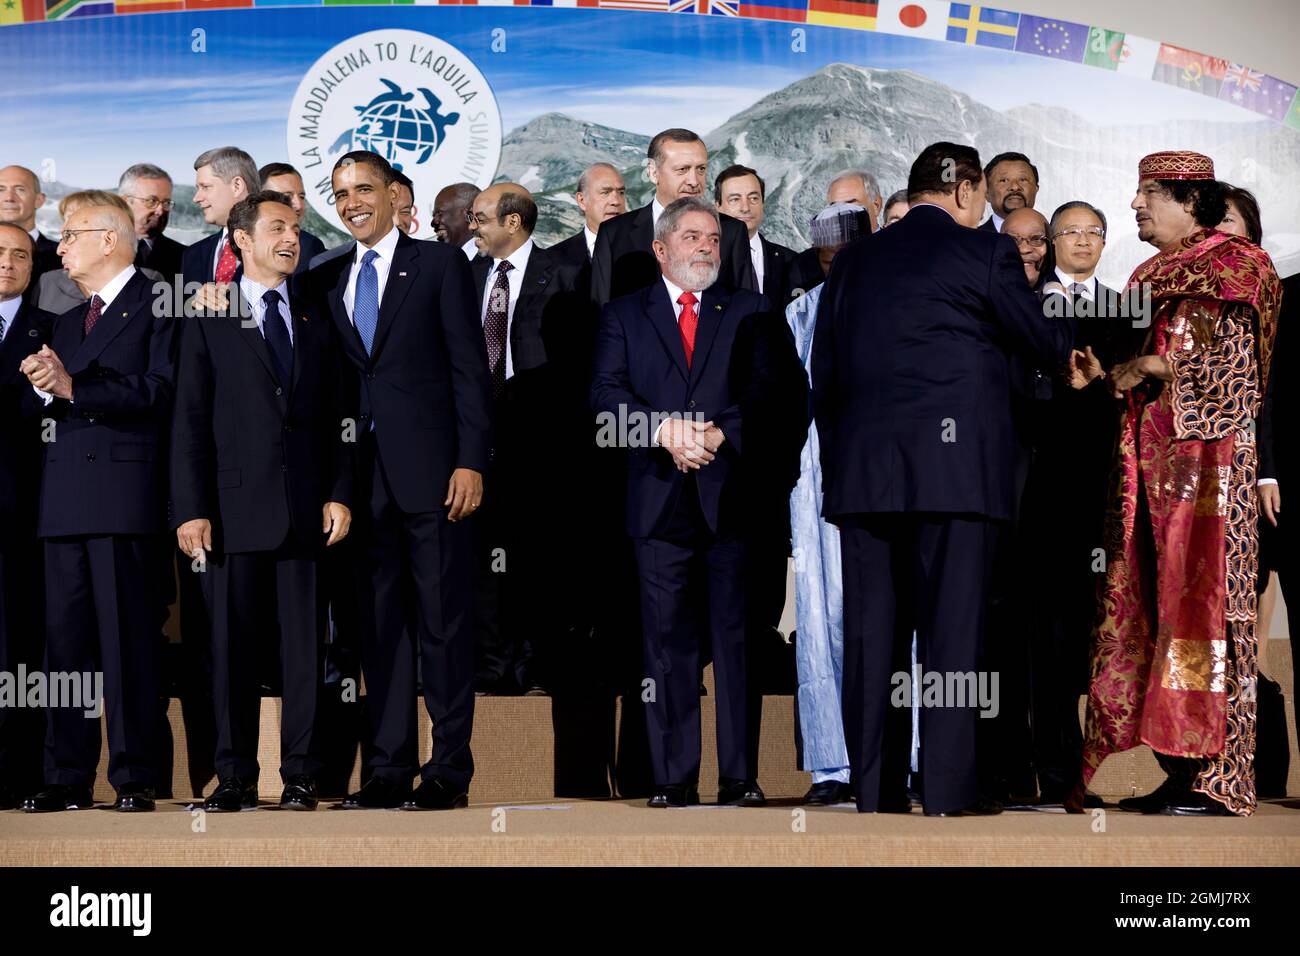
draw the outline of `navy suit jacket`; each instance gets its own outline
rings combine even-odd
[[[295,275],[307,272],[311,266],[314,259],[326,251],[324,244],[318,237],[302,228],[299,234],[300,254],[298,264],[295,270]]]
[[[769,305],[764,297],[747,289],[724,294],[710,289],[702,293],[692,363],[688,369],[676,316],[664,282],[660,280],[638,292],[612,302],[604,308],[596,341],[591,399],[595,414],[640,428],[641,440],[628,450],[627,532],[634,537],[653,537],[667,525],[686,475],[678,471],[666,449],[649,446],[660,415],[696,416],[714,422],[727,438],[715,459],[695,473],[701,508],[708,526],[715,531],[736,523],[737,497],[743,492],[740,468],[745,441],[744,411],[754,393],[764,390],[770,377],[761,326]]]
[[[368,355],[343,301],[354,255],[339,255],[308,272],[305,285],[324,313],[331,315],[359,390],[359,432],[374,423],[374,438],[398,507],[409,514],[441,511],[452,471],[462,467],[482,472],[489,463],[491,401],[487,354],[469,262],[458,248],[413,238],[399,232],[396,249],[383,292],[372,354]]]
[[[144,242],[139,242],[135,265],[142,269],[152,269],[159,273],[168,284],[174,282],[176,274],[183,273],[183,261],[185,252],[188,247],[164,235],[159,235],[153,239],[151,248],[146,255]]]
[[[215,548],[228,553],[271,551],[283,544],[291,529],[297,542],[307,546],[323,544],[322,507],[327,500],[352,506],[352,442],[347,442],[343,419],[357,416],[346,396],[355,394],[355,388],[343,390],[336,338],[328,316],[314,314],[291,294],[289,306],[294,328],[292,369],[289,383],[281,381],[264,336],[256,324],[242,318],[239,287],[226,314],[186,317],[180,330],[175,407],[172,420],[170,466],[173,528],[198,517],[212,521]],[[251,307],[244,305],[242,315],[252,315]]]
[[[214,280],[214,263],[221,240],[222,232],[218,231],[186,248],[182,256],[182,272],[185,284],[196,283],[202,285]]]
[[[1047,318],[1036,294],[1028,287],[1016,248],[1008,237],[962,226],[941,208],[921,204],[892,226],[855,241],[836,256],[821,299],[813,347],[812,383],[823,470],[823,514],[828,518],[867,513],[927,512],[964,513],[1008,520],[1013,515],[1015,438],[1011,410],[1010,356],[1017,352],[1030,365],[1057,369],[1066,363],[1074,335],[1073,320]]]
[[[43,404],[18,366],[26,357],[38,351],[48,340],[54,317],[23,301],[0,345],[0,544],[34,538],[36,507],[38,496],[42,454],[40,438],[40,414]]]
[[[55,319],[50,344],[72,378],[73,402],[55,398],[43,414],[55,420],[55,440],[46,442],[38,532],[43,537],[76,535],[149,534],[164,532],[167,527],[166,439],[173,397],[176,321],[169,315],[156,315],[151,281],[137,271],[105,310],[90,334],[82,338],[89,301]]]

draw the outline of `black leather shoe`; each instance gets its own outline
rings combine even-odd
[[[62,785],[52,785],[22,802],[21,809],[25,812],[34,812],[38,813],[93,808],[94,802],[91,788]]]
[[[697,788],[677,785],[670,785],[661,787],[656,787],[654,792],[647,802],[647,806],[653,808],[685,807],[689,805],[697,805],[699,801]]]
[[[1183,788],[1171,778],[1166,780],[1152,792],[1143,796],[1124,798],[1118,801],[1118,807],[1123,810],[1151,815],[1160,813],[1170,803],[1184,803],[1190,800],[1190,787]]]
[[[153,812],[156,808],[156,797],[154,788],[140,784],[128,783],[118,789],[113,809],[119,812]]]
[[[766,797],[756,781],[729,780],[724,778],[720,780],[720,787],[717,800],[718,805],[731,805],[747,807],[762,807],[766,805]]]
[[[258,795],[257,787],[246,783],[238,777],[226,777],[221,780],[218,787],[204,802],[203,810],[213,812],[236,812],[257,807]]]
[[[881,813],[906,814],[912,812],[913,804],[909,796],[894,800],[883,800],[879,801],[876,812]]]
[[[432,776],[422,782],[410,797],[403,805],[403,809],[414,810],[447,810],[468,807],[468,796],[466,791],[441,777]]]
[[[852,793],[847,783],[831,780],[813,784],[801,801],[803,805],[812,806],[829,806],[837,804],[850,802],[852,798]]]
[[[411,787],[409,782],[388,779],[373,775],[370,780],[357,791],[346,796],[340,804],[341,809],[400,809],[411,797]]]
[[[1215,817],[1234,816],[1230,810],[1223,804],[1202,793],[1193,792],[1186,794],[1179,794],[1158,811],[1161,815],[1180,816],[1192,816]]]
[[[993,800],[982,798],[968,807],[950,811],[935,811],[925,810],[924,815],[928,817],[955,817],[996,815],[1003,812],[1002,804]]]
[[[318,803],[317,790],[315,780],[307,775],[295,775],[290,777],[286,784],[281,796],[279,806],[281,810],[292,810],[313,811],[317,809]]]

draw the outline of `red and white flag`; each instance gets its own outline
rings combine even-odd
[[[950,3],[933,0],[881,0],[878,6],[876,32],[915,36],[937,40],[946,40]]]

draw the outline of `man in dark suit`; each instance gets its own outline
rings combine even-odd
[[[473,766],[470,745],[473,715],[472,552],[467,519],[481,505],[490,445],[491,394],[484,336],[468,261],[455,247],[411,239],[395,227],[396,183],[391,166],[378,154],[356,151],[341,157],[332,172],[336,209],[355,242],[355,254],[330,260],[308,274],[308,287],[331,315],[359,385],[357,531],[368,574],[362,575],[360,602],[361,643],[372,747],[366,784],[345,799],[344,808],[448,809],[465,805]],[[417,769],[415,697],[417,652],[420,656],[424,699],[434,725],[432,757],[420,770],[422,782],[413,794],[410,781]]]
[[[15,675],[21,665],[31,672],[41,671],[43,652],[43,563],[36,528],[42,450],[39,415],[42,404],[19,369],[20,363],[47,343],[54,317],[31,306],[23,299],[34,267],[35,243],[20,223],[0,222],[0,671]],[[44,714],[39,709],[0,707],[0,809],[12,809],[40,788]]]
[[[188,318],[182,326],[177,365],[177,394],[171,434],[172,521],[181,552],[207,565],[201,578],[212,627],[218,741],[215,761],[221,784],[205,801],[206,810],[234,812],[257,804],[258,785],[257,739],[260,720],[258,649],[278,640],[283,689],[281,744],[282,809],[311,810],[317,806],[316,776],[321,766],[321,749],[314,735],[325,610],[316,570],[323,548],[343,540],[349,530],[352,474],[346,420],[355,416],[343,408],[335,337],[325,316],[310,316],[288,289],[299,256],[297,215],[280,193],[267,190],[240,201],[230,210],[229,227],[243,269],[225,314]]]
[[[766,239],[760,231],[764,219],[765,183],[755,170],[742,165],[732,165],[719,174],[714,185],[714,201],[719,212],[740,220],[746,225],[751,268],[754,273],[755,289],[765,295],[775,308],[783,309],[788,302],[788,272],[796,254],[791,249]]]
[[[301,227],[308,209],[305,189],[301,175],[290,163],[269,163],[260,168],[259,175],[262,189],[281,193],[287,196],[299,224],[299,244],[300,254],[295,275],[307,271],[313,259],[326,251],[324,243],[317,237]]]
[[[1008,348],[1023,349],[1038,365],[1061,366],[1070,354],[1071,324],[1045,318],[1010,240],[974,231],[985,204],[984,178],[974,148],[941,142],[924,149],[909,172],[909,213],[901,222],[849,245],[836,257],[823,292],[812,360],[812,383],[823,470],[823,514],[841,528],[845,611],[844,724],[859,812],[908,812],[905,790],[908,754],[890,729],[910,715],[897,696],[910,681],[900,616],[914,620],[922,669],[942,676],[947,687],[979,676],[992,526],[1011,517],[1014,493]],[[926,814],[988,813],[1001,808],[978,803],[974,749],[978,702],[954,694],[945,707],[923,707],[921,719],[923,799]]]
[[[1037,169],[1022,152],[1004,152],[993,157],[984,168],[984,175],[987,186],[987,198],[991,214],[978,228],[1001,234],[1003,221],[1013,210],[1023,208],[1033,209],[1040,186]]]
[[[21,166],[12,165],[0,169],[0,220],[18,223],[32,238],[37,247],[32,278],[27,288],[29,296],[35,292],[40,276],[48,271],[59,269],[62,265],[57,250],[58,243],[44,236],[36,227],[36,212],[43,206],[46,197],[41,189],[39,179],[33,171]]]
[[[555,451],[556,428],[586,423],[581,407],[563,412],[556,351],[567,347],[584,315],[575,305],[573,292],[579,269],[532,242],[538,208],[528,191],[515,183],[500,183],[480,192],[471,206],[471,231],[480,252],[471,265],[491,377],[493,444],[488,472],[484,476],[485,502],[472,519],[475,557],[475,686],[477,692],[544,694],[554,686],[553,656],[559,639],[561,614],[573,595],[564,598],[564,576],[556,572],[570,565],[554,552],[565,542],[565,528],[552,506],[562,495],[561,471],[536,467]],[[574,426],[570,446],[576,451],[582,437]]]
[[[878,180],[872,173],[859,169],[849,169],[836,174],[826,189],[826,205],[843,204],[861,207],[867,211],[869,224],[873,232],[881,227],[880,216],[883,206],[883,199]],[[822,262],[824,251],[813,246],[796,255],[794,259],[787,268],[787,283],[792,299],[824,282],[826,262]]]
[[[111,205],[81,207],[65,224],[59,249],[70,276],[92,293],[88,303],[57,318],[49,345],[25,360],[21,368],[48,403],[43,414],[55,421],[54,439],[46,443],[38,532],[45,543],[47,669],[55,673],[103,672],[103,700],[110,719],[108,779],[117,793],[115,808],[121,811],[152,811],[156,784],[159,683],[156,655],[166,611],[163,583],[167,500],[164,448],[173,395],[175,321],[156,306],[150,281],[135,269],[135,228],[130,215]],[[24,802],[24,810],[42,812],[89,806],[100,749],[100,720],[87,718],[84,707],[55,706],[48,711],[45,790]]]
[[[480,190],[474,183],[460,182],[445,187],[436,195],[431,215],[431,224],[438,240],[460,249],[470,261],[478,255],[477,247],[469,230],[468,218],[473,202]]]
[[[166,282],[173,283],[182,271],[182,260],[186,246],[164,235],[173,205],[172,197],[173,183],[169,173],[157,166],[146,163],[138,163],[131,166],[123,172],[119,180],[118,193],[127,203],[133,213],[137,239],[137,254],[135,263],[138,268],[152,270],[163,276]]]
[[[220,227],[220,231],[212,234],[187,248],[183,256],[182,269],[185,286],[232,282],[236,277],[239,262],[234,253],[227,226],[229,213],[234,204],[261,188],[258,168],[249,154],[235,147],[220,147],[206,151],[196,158],[194,165],[196,185],[193,201],[199,208],[208,224]]]
[[[767,363],[756,318],[769,309],[765,299],[749,290],[717,291],[721,219],[707,199],[689,196],[668,204],[655,225],[654,252],[663,277],[641,291],[610,303],[603,312],[597,342],[590,402],[598,418],[626,423],[627,434],[618,439],[629,447],[627,529],[634,542],[640,575],[647,683],[644,694],[655,787],[651,807],[683,806],[697,801],[700,753],[699,650],[706,633],[712,650],[716,699],[720,803],[761,807],[765,801],[749,759],[747,733],[744,568],[744,450],[762,423],[747,422],[746,404],[765,388]]]
[[[598,162],[586,168],[579,178],[575,192],[575,199],[584,216],[584,225],[582,230],[552,247],[551,251],[560,258],[575,265],[589,267],[600,228],[603,223],[626,212],[626,185],[619,171],[610,163]]]
[[[592,297],[598,306],[656,283],[661,276],[653,246],[656,224],[665,207],[678,198],[703,196],[707,183],[708,154],[704,143],[694,132],[674,127],[659,133],[651,141],[648,148],[647,172],[656,189],[650,204],[607,221],[601,228],[592,253]],[[721,216],[721,264],[718,292],[754,288],[754,277],[748,252],[747,236],[744,224],[728,216]]]

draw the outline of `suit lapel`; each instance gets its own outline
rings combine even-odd
[[[708,360],[725,311],[726,299],[706,289],[701,295],[690,378],[692,384],[698,381]]]
[[[40,335],[30,314],[33,309],[23,301],[14,317],[12,327],[7,330],[4,338],[0,345],[0,381],[18,378],[22,374],[17,371],[19,363],[30,354],[39,350]]]
[[[71,361],[64,364],[69,373],[82,371],[89,366],[118,335],[133,321],[142,303],[148,305],[151,299],[141,293],[148,291],[149,283],[142,273],[135,271],[121,291],[103,310],[101,316],[88,336],[82,340],[71,356]],[[78,310],[83,326],[85,317],[89,310],[89,302],[84,308]]]
[[[664,346],[685,381],[691,379],[687,368],[684,348],[673,305],[669,300],[667,289],[661,281],[657,281],[650,287],[646,302],[646,310],[652,325],[661,339]]]
[[[315,361],[315,356],[307,353],[312,346],[313,338],[308,329],[309,318],[302,301],[291,293],[288,305],[290,319],[293,326],[293,365],[289,395],[291,401],[308,362]]]
[[[344,296],[355,254],[355,247],[352,253],[338,257],[343,265],[333,287],[328,294],[330,312],[340,333],[340,339],[345,349],[351,353],[360,366],[364,367],[370,363],[362,340],[347,312]]]
[[[653,200],[652,203],[641,208],[634,217],[631,226],[629,237],[635,249],[647,251],[653,255],[654,224],[653,213]]]
[[[491,271],[493,259],[486,256],[477,256],[470,262],[471,274],[475,283],[476,298],[479,314],[482,314],[488,278]]]
[[[411,239],[399,230],[397,244],[384,289],[372,352],[372,359],[378,355],[395,319],[403,304],[418,273],[416,240]]]
[[[237,337],[250,349],[260,362],[274,384],[281,384],[271,355],[263,333],[252,318],[246,320],[242,317],[254,315],[252,305],[245,300],[241,289],[237,284],[234,288],[233,306],[225,320],[230,322]]]

